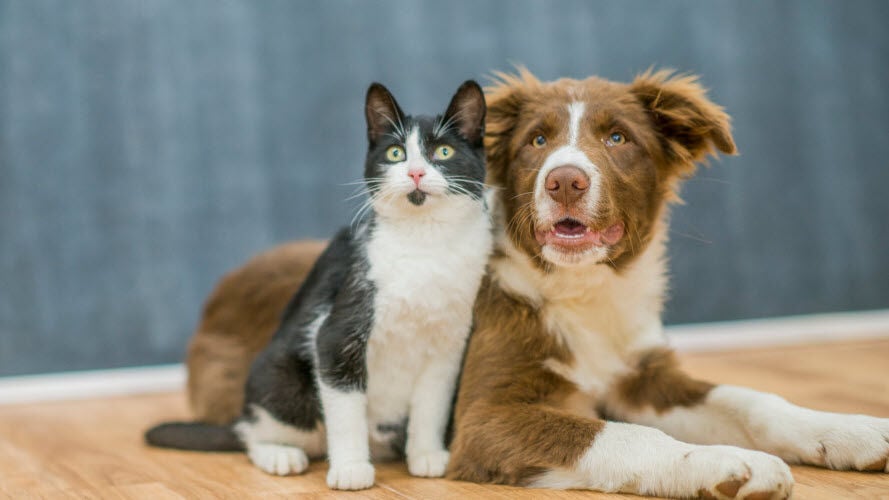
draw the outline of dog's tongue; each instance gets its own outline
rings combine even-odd
[[[555,224],[554,229],[557,234],[567,236],[575,236],[583,234],[587,230],[586,226],[577,221],[569,219],[566,219]]]

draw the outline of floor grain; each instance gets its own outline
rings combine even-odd
[[[376,488],[356,493],[332,493],[325,485],[326,464],[314,462],[305,475],[278,479],[252,467],[242,454],[211,454],[155,449],[144,446],[140,433],[151,424],[160,421],[188,417],[184,397],[179,393],[86,401],[0,406],[0,495],[11,498],[110,498],[114,499],[247,498],[489,498],[598,499],[639,498],[586,492],[534,490],[409,477],[401,464],[379,465]],[[795,403],[825,410],[860,413],[889,417],[889,340],[790,347],[720,353],[684,354],[683,363],[692,374],[717,382],[743,385],[780,394]],[[792,467],[796,481],[794,499],[889,498],[889,475],[827,471],[808,467]]]

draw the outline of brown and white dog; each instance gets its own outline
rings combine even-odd
[[[797,407],[774,395],[693,380],[681,371],[664,337],[660,318],[666,285],[667,207],[675,199],[679,182],[693,173],[697,162],[714,152],[735,153],[728,116],[709,100],[694,78],[647,72],[628,85],[597,79],[541,82],[522,69],[517,76],[506,75],[488,92],[487,148],[492,207],[497,217],[497,248],[476,303],[476,328],[468,346],[455,412],[455,426],[448,477],[464,480],[560,488],[579,488],[678,497],[767,499],[788,497],[794,481],[784,461],[842,469],[886,471],[889,454],[889,419],[819,412]],[[206,372],[244,366],[253,358],[253,346],[267,343],[267,336],[240,326],[224,338],[238,346],[225,352],[248,356],[237,361],[219,356],[203,364],[189,363],[192,401],[203,420],[226,421],[211,408],[218,398],[231,410],[244,391],[230,383],[223,391]],[[272,307],[240,304],[230,290],[222,299],[241,326]],[[267,264],[247,264],[226,287],[232,291],[266,272]],[[280,266],[310,264],[319,250],[298,256],[280,254]],[[203,321],[223,310],[207,308]],[[217,342],[204,332],[202,345]],[[294,289],[300,280],[286,280]]]
[[[667,204],[676,198],[676,187],[709,152],[735,153],[728,116],[708,98],[694,78],[647,72],[628,85],[594,78],[543,83],[522,69],[517,76],[504,75],[488,93],[487,147],[490,183],[497,188],[493,203],[498,219],[497,248],[476,304],[476,328],[468,346],[456,409],[448,477],[465,480],[562,488],[580,488],[674,497],[767,499],[788,497],[794,481],[785,461],[842,469],[885,471],[889,454],[889,419],[818,412],[794,406],[779,397],[739,387],[717,386],[690,378],[680,370],[662,332],[661,313],[666,284]]]

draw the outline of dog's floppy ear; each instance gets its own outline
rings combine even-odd
[[[731,133],[730,118],[721,107],[709,100],[704,89],[695,76],[676,76],[669,70],[654,72],[649,70],[636,78],[630,85],[631,92],[639,99],[651,117],[662,144],[669,163],[681,175],[690,175],[694,170],[694,164],[702,160],[709,154],[716,154],[717,150],[727,154],[736,154],[736,149]]]
[[[380,137],[384,133],[391,128],[398,129],[402,127],[404,115],[401,109],[392,95],[384,85],[374,82],[369,86],[366,97],[365,113],[366,117],[368,139],[371,144],[375,143]]]
[[[488,160],[488,182],[493,185],[504,186],[506,182],[506,173],[510,160],[510,145],[523,106],[527,99],[526,95],[528,91],[540,85],[539,81],[525,67],[517,67],[517,74],[511,74],[500,72],[496,72],[491,86],[485,88],[487,107],[485,142],[486,152]]]

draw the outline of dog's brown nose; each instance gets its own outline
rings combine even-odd
[[[554,200],[564,205],[571,205],[577,202],[589,188],[589,179],[585,173],[578,167],[571,165],[565,165],[556,168],[549,172],[545,180],[545,187],[550,197]]]

